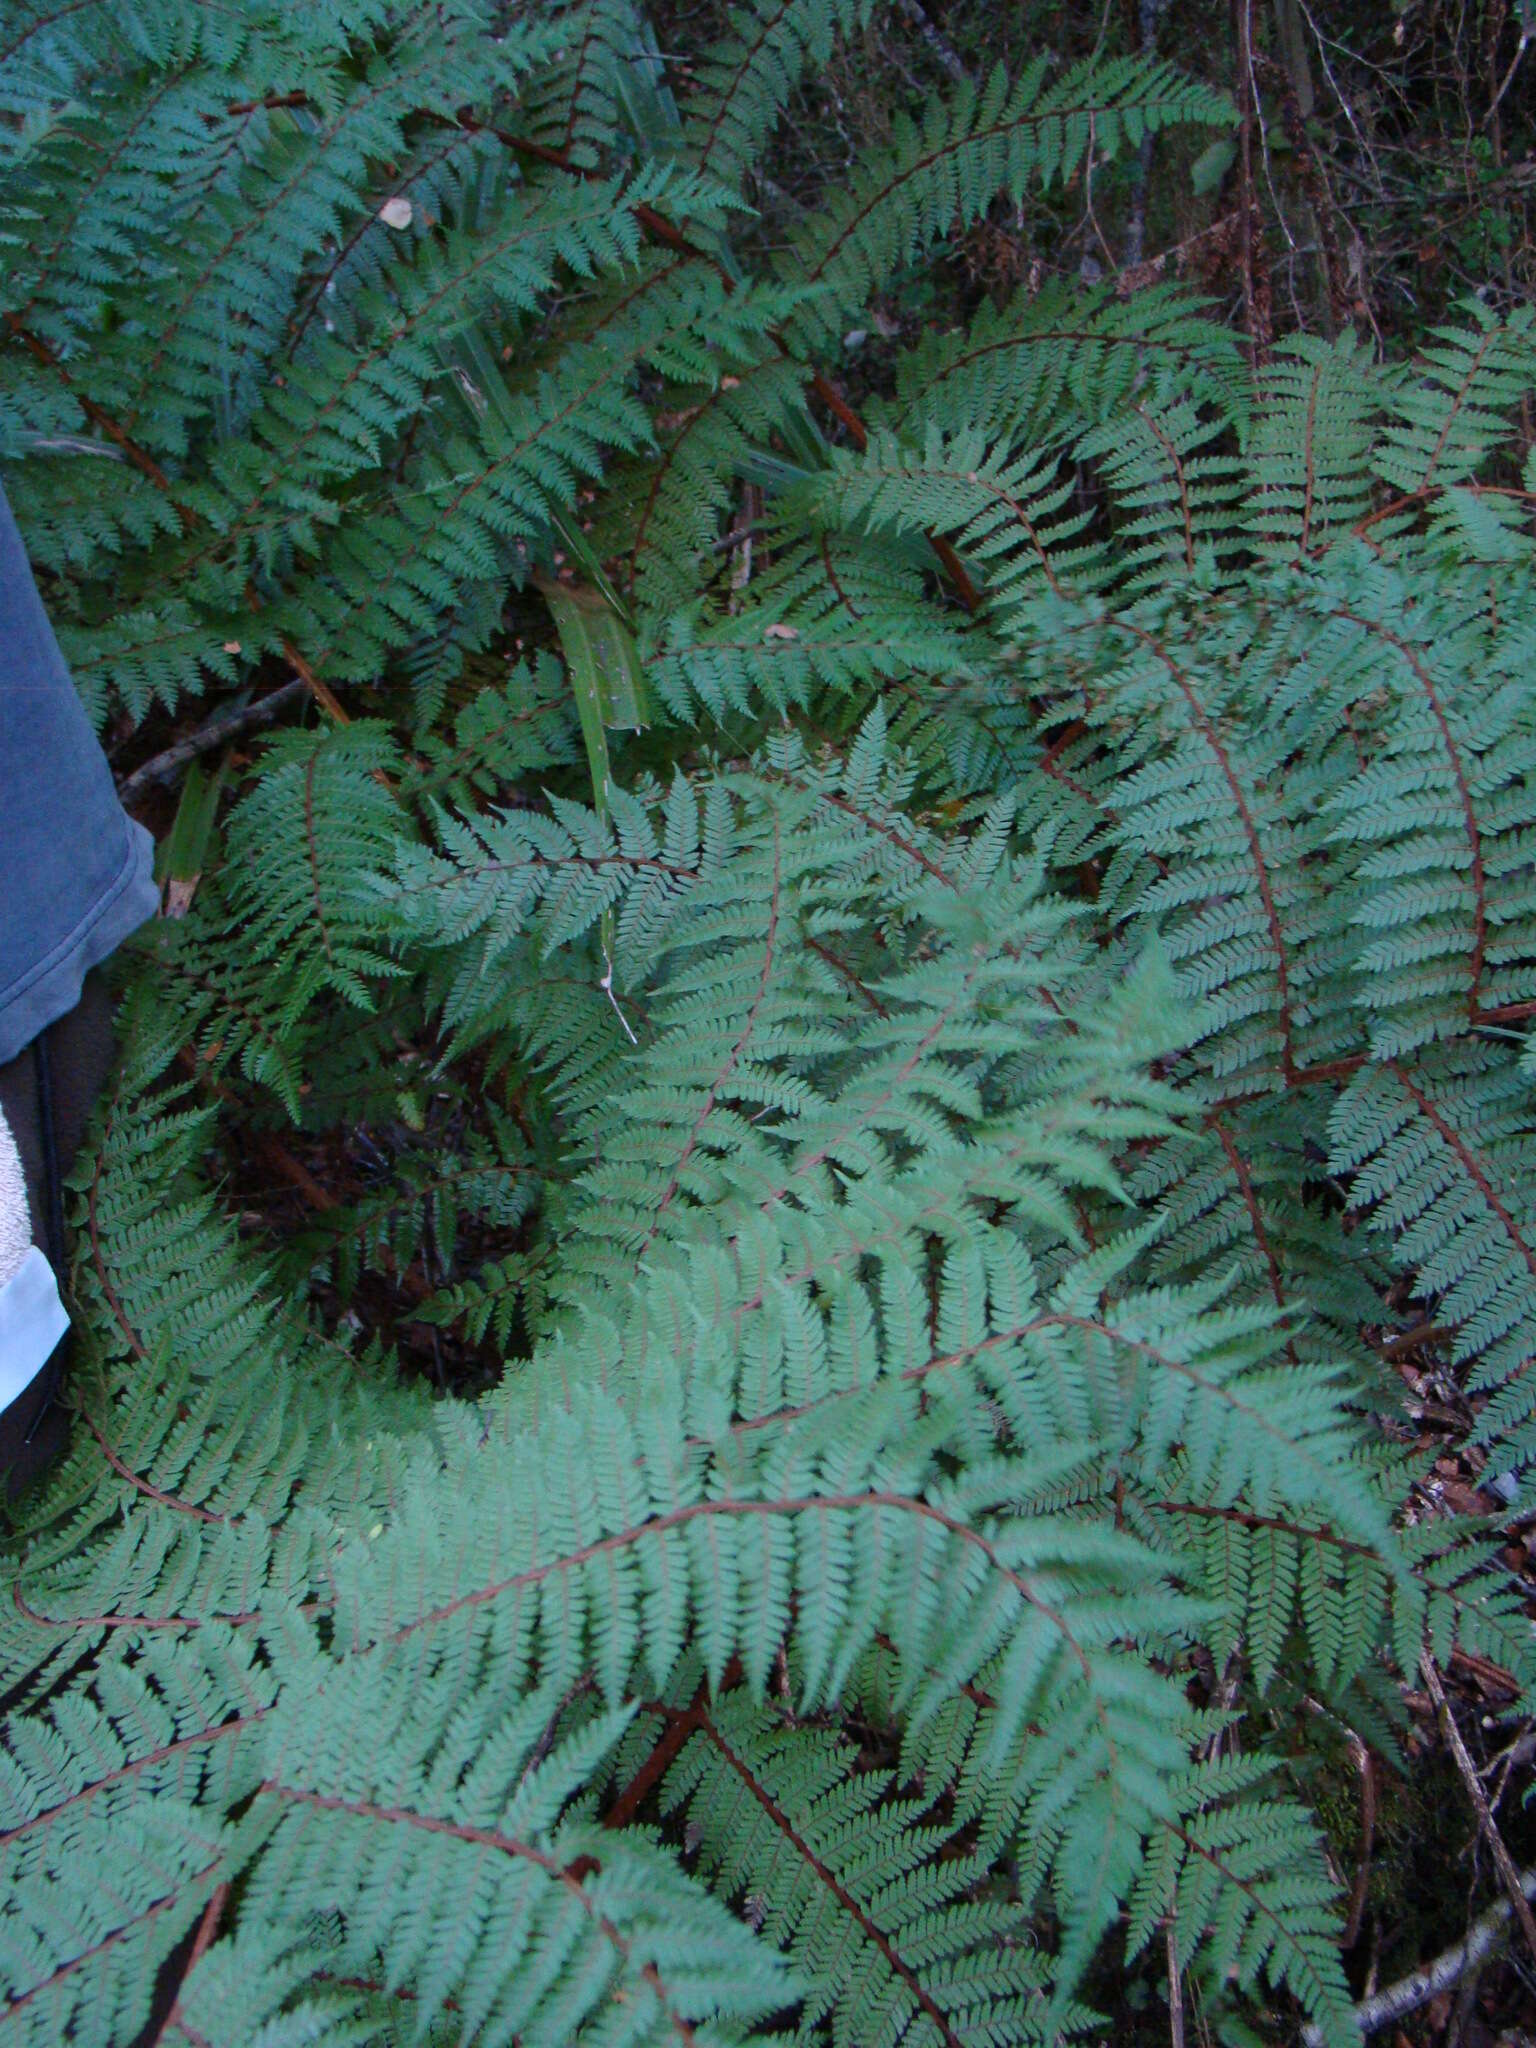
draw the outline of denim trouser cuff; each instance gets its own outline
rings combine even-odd
[[[0,1066],[10,1060],[51,1023],[76,1007],[87,972],[110,956],[124,940],[157,912],[158,892],[152,876],[153,843],[143,827],[123,816],[125,852],[118,874],[87,912],[18,983],[0,991]]]

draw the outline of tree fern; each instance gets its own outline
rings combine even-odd
[[[124,1056],[74,1180],[72,1447],[16,1515],[1,1615],[0,1935],[17,2038],[126,2041],[157,2019],[200,2041],[1001,2042],[1097,2036],[1103,1988],[1188,1978],[1221,2027],[1354,2038],[1312,1743],[1318,1723],[1356,1728],[1390,1760],[1420,1658],[1473,1657],[1527,1691],[1536,1669],[1498,1526],[1444,1515],[1425,1459],[1403,1451],[1393,1334],[1431,1349],[1471,1415],[1460,1449],[1529,1496],[1531,1279],[1529,535],[1505,426],[1536,376],[1529,321],[1460,314],[1409,364],[1301,335],[1251,369],[1214,309],[1182,291],[1026,290],[866,367],[857,409],[838,379],[843,337],[913,264],[1009,202],[1176,123],[1222,125],[1225,102],[1149,57],[990,80],[896,112],[889,141],[769,250],[751,207],[796,92],[870,10],[745,4],[683,79],[634,6],[207,8],[143,1],[3,16],[6,478],[85,702],[135,760],[209,697],[302,684],[297,724],[229,755],[201,880],[128,962]],[[630,701],[607,701],[571,621],[597,621]]]

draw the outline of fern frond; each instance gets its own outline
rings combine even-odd
[[[1472,1040],[1365,1068],[1341,1096],[1330,1123],[1333,1168],[1352,1174],[1352,1194],[1444,1322],[1454,1330],[1454,1356],[1469,1367],[1469,1386],[1492,1394],[1477,1433],[1491,1447],[1495,1471],[1519,1471],[1529,1464],[1536,1439],[1531,1420],[1536,1397],[1527,1373],[1531,1339],[1529,1285],[1536,1268],[1536,1220],[1529,1209],[1527,1160],[1531,1145],[1527,1085],[1507,1047]]]
[[[1045,1970],[1027,1940],[1019,1907],[982,1896],[986,1864],[957,1846],[932,1816],[933,1787],[924,1798],[898,1798],[888,1773],[857,1769],[854,1751],[837,1737],[734,1694],[692,1711],[695,1726],[660,1789],[663,1811],[681,1811],[711,1879],[770,1939],[785,1947],[816,1991],[801,1995],[801,2035],[825,2025],[836,2043],[932,2041],[951,2044],[977,2037],[1026,2041],[1043,2035]],[[1088,2015],[1068,2011],[1067,2032],[1086,2027]]]
[[[1375,424],[1392,388],[1392,379],[1364,357],[1352,332],[1330,344],[1306,334],[1288,338],[1276,351],[1264,374],[1251,442],[1252,489],[1247,525],[1260,551],[1298,556],[1323,546],[1360,521],[1370,510],[1370,455],[1376,441]]]
[[[537,73],[520,111],[528,140],[562,164],[585,169],[597,165],[622,127],[620,116],[624,72],[638,58],[642,45],[641,16],[631,0],[568,0],[550,13],[550,25],[555,33],[555,60]]]
[[[450,1669],[430,1678],[412,1657],[380,1655],[325,1673],[307,1694],[296,1687],[263,1732],[266,1772],[257,1801],[272,1817],[271,1838],[252,1878],[252,1905],[265,1926],[301,1937],[311,1916],[334,1916],[337,1868],[390,1870],[388,1881],[357,1885],[339,1922],[338,1974],[375,1979],[386,1992],[405,1989],[427,2014],[449,2009],[484,2040],[665,2043],[696,2038],[739,2042],[783,2003],[793,1984],[739,1922],[679,1869],[671,1855],[633,1832],[607,1833],[570,1806],[629,1716],[623,1711],[595,1716],[551,1747],[544,1732],[558,1721],[559,1692],[535,1689],[509,1706],[491,1701],[467,1717]],[[365,1723],[379,1732],[389,1774],[372,1771],[358,1755],[354,1731]]]
[[[838,38],[866,22],[872,11],[871,0],[753,0],[732,9],[728,33],[707,50],[685,109],[681,143],[698,169],[740,192],[803,73],[825,65]]]
[[[1450,1038],[1506,1012],[1519,1018],[1536,992],[1531,966],[1533,926],[1526,877],[1536,818],[1527,794],[1536,738],[1522,698],[1526,635],[1500,626],[1483,594],[1443,583],[1427,571],[1412,578],[1415,603],[1408,612],[1409,578],[1385,569],[1355,569],[1344,590],[1332,571],[1317,594],[1325,632],[1313,658],[1319,666],[1330,658],[1373,693],[1359,703],[1358,728],[1368,751],[1359,771],[1332,801],[1333,837],[1349,844],[1361,891],[1354,917],[1365,936],[1359,953],[1360,1000],[1370,1014],[1372,1048],[1383,1058],[1397,1057],[1432,1038]],[[1379,692],[1390,709],[1377,720]]]
[[[1408,376],[1392,389],[1394,421],[1384,427],[1372,460],[1377,474],[1400,495],[1415,497],[1470,481],[1507,436],[1509,415],[1536,385],[1536,344],[1530,307],[1521,307],[1503,321],[1474,297],[1460,306],[1464,324],[1435,329]]]
[[[936,102],[920,126],[898,116],[890,151],[863,169],[846,192],[835,194],[816,222],[800,233],[784,263],[784,275],[816,288],[816,296],[796,319],[794,331],[810,351],[825,345],[852,323],[891,272],[948,231],[970,225],[997,195],[1019,201],[1030,182],[1050,183],[1070,177],[1088,147],[1110,154],[1169,123],[1193,121],[1223,126],[1231,116],[1224,98],[1152,59],[1128,58],[1096,66],[1080,66],[1050,85],[1044,61],[1031,65],[1013,87],[999,66],[979,90],[961,87],[950,100]]]
[[[1263,1796],[1258,1787],[1243,1787],[1241,1797],[1219,1799],[1232,1773],[1219,1766],[1205,1773],[1191,1772],[1191,1810],[1165,1832],[1131,1917],[1131,1946],[1145,1945],[1159,1920],[1166,1919],[1174,1932],[1170,1951],[1181,1969],[1194,1964],[1217,1997],[1224,1980],[1252,1990],[1261,1973],[1294,1993],[1327,2042],[1344,2048],[1358,2038],[1351,1997],[1338,1956],[1333,1906],[1336,1894],[1310,1812],[1295,1802]],[[1208,1777],[1212,1800],[1199,1780]]]
[[[938,414],[987,437],[1003,433],[1034,447],[1092,428],[1139,402],[1158,409],[1175,399],[1207,405],[1229,426],[1242,427],[1251,409],[1251,390],[1230,334],[1204,315],[1203,303],[1172,287],[1157,286],[1122,300],[1103,290],[1083,292],[1053,283],[1000,309],[985,305],[964,329],[926,335],[896,364],[901,423],[909,429]]]

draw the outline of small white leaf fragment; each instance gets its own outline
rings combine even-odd
[[[171,878],[166,886],[161,916],[170,921],[184,918],[190,908],[200,881],[200,874],[187,877]]]
[[[387,226],[396,230],[403,230],[410,225],[413,215],[412,205],[409,199],[397,194],[386,200],[379,210],[379,218]]]

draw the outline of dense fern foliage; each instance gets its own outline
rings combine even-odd
[[[1182,289],[1024,293],[904,352],[853,406],[838,357],[892,278],[1031,185],[1076,180],[1160,128],[1195,154],[1227,105],[1150,58],[939,92],[777,249],[753,228],[756,167],[805,70],[871,14],[865,0],[748,0],[681,96],[630,0],[83,5],[3,13],[4,477],[83,696],[125,760],[277,690],[290,726],[190,771],[168,840],[174,907],[129,959],[122,1062],[74,1181],[72,1452],[16,1514],[3,1615],[4,2018],[22,2041],[1002,2044],[1093,2036],[1096,2002],[1150,1950],[1226,2037],[1353,2039],[1339,1867],[1313,1812],[1317,1746],[1357,1732],[1390,1764],[1421,1659],[1476,1658],[1520,1692],[1536,1678],[1531,1629],[1493,1525],[1442,1515],[1390,1361],[1415,1330],[1464,1417],[1466,1455],[1517,1517],[1536,1505],[1536,1152],[1526,1025],[1536,1014],[1536,634],[1529,505],[1508,422],[1536,378],[1536,324],[1472,306],[1413,364],[1302,336],[1257,362]]]

